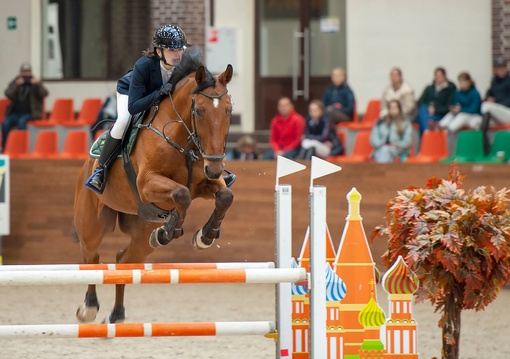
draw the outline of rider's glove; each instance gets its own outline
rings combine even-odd
[[[173,85],[170,83],[165,83],[159,90],[160,99],[161,98],[171,95],[172,89],[173,89]]]

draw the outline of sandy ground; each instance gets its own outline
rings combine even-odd
[[[111,339],[0,339],[0,358],[16,359],[21,358],[39,359],[70,358],[80,359],[100,358],[105,359],[194,358],[198,359],[219,358],[223,359],[258,358],[274,358],[274,344],[272,340],[256,336],[238,337],[117,338]],[[236,321],[274,320],[274,285],[233,285],[184,285],[180,286],[156,285],[130,286],[126,292],[126,308],[127,322]],[[76,323],[75,316],[76,309],[83,299],[85,288],[81,286],[53,287],[16,287],[3,287],[0,291],[0,324],[55,324]],[[484,312],[465,311],[462,320],[461,358],[503,359],[510,358],[510,349],[506,343],[510,333],[508,304],[510,300],[510,290],[506,289],[499,296]],[[419,346],[420,358],[440,357],[441,332],[437,325],[438,316],[429,304],[414,305],[414,316],[419,325]],[[113,303],[113,286],[98,286],[98,295],[102,306],[97,321],[108,315]],[[378,287],[379,301],[383,310],[387,308],[385,293]]]

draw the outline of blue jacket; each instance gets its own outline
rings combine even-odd
[[[486,97],[493,97],[496,103],[503,105],[510,108],[510,75],[507,74],[505,77],[501,78],[495,76],[492,81],[489,89],[487,92]]]
[[[347,83],[344,83],[338,87],[332,84],[329,85],[324,94],[322,100],[325,107],[331,106],[335,103],[340,103],[342,106],[341,111],[351,116],[353,115],[354,109],[354,104],[355,100],[354,95]]]
[[[308,116],[306,118],[306,125],[304,131],[304,138],[308,139],[315,140],[322,142],[330,141],[332,145],[330,156],[336,156],[340,155],[344,153],[343,145],[337,135],[335,127],[331,123],[326,115],[323,115],[318,122],[314,121]]]
[[[472,114],[480,114],[481,104],[481,97],[477,89],[474,86],[467,90],[468,91],[463,91],[459,89],[455,91],[454,98],[454,105],[459,104],[461,108],[460,112]]]
[[[150,108],[159,98],[159,90],[163,85],[162,80],[160,60],[151,58],[145,55],[137,61],[132,69],[117,82],[117,92],[129,95],[128,106],[128,110],[132,116]]]

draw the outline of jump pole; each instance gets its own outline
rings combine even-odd
[[[117,264],[113,263],[107,264],[67,264],[33,265],[6,265],[0,266],[0,271],[40,271],[63,270],[132,270],[137,269],[144,270],[167,269],[232,269],[265,268],[275,268],[275,264],[272,262],[221,262],[219,263],[121,263]]]
[[[231,283],[267,283],[296,282],[306,279],[306,273],[304,268],[270,268],[266,269],[174,269],[166,270],[162,269],[154,270],[92,270],[82,271],[78,270],[62,271],[0,271],[0,286],[17,285],[70,285],[81,284],[85,285],[94,284],[182,284]]]
[[[310,193],[309,201],[310,213],[310,275],[311,279],[310,288],[310,359],[323,359],[327,358],[326,321],[327,316],[326,307],[326,200],[326,186],[313,186],[314,179],[339,171],[342,168],[317,157],[313,156],[311,160]]]
[[[249,321],[247,322],[204,322],[198,323],[194,322],[188,323],[133,323],[111,324],[83,324],[29,325],[6,325],[0,326],[0,338],[103,338],[126,337],[161,337],[184,336],[215,336],[266,335],[275,332],[274,322],[266,321]]]
[[[281,186],[279,183],[280,178],[302,170],[307,168],[303,165],[278,155],[276,170],[275,199],[275,260],[277,268],[291,268],[292,254],[292,186],[287,184]],[[291,283],[279,283],[276,287],[276,321],[277,329],[276,352],[276,359],[291,358],[293,349],[292,326],[292,308],[291,287]]]

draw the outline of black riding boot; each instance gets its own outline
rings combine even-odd
[[[99,158],[99,166],[95,169],[93,174],[89,177],[85,183],[85,185],[97,193],[102,194],[104,190],[106,183],[107,169],[111,162],[113,162],[119,153],[121,149],[121,144],[122,140],[111,137],[110,132],[108,132]]]
[[[225,169],[224,171],[228,174],[224,176],[223,177],[223,178],[227,187],[229,188],[233,185],[236,180],[236,175],[233,173]]]
[[[487,157],[490,151],[490,141],[488,136],[488,132],[490,123],[491,116],[490,113],[485,113],[483,116],[482,124],[481,125],[481,129],[483,136],[483,143],[484,153]]]

